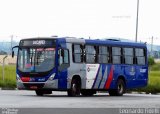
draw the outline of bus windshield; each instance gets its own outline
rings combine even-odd
[[[19,49],[18,58],[18,69],[22,72],[46,72],[54,68],[55,62],[55,48],[30,48],[29,47],[25,48]]]

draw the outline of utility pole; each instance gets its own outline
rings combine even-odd
[[[149,38],[150,40],[151,38],[151,53],[153,50],[153,44],[155,39],[159,39],[156,37],[151,36],[153,37]]]
[[[137,0],[137,11],[136,24],[136,31],[135,42],[137,42],[138,32],[138,22],[139,10],[139,0]]]
[[[9,54],[12,54],[12,50],[13,42],[13,35],[11,35],[11,53]]]
[[[153,39],[154,37],[152,35],[151,40],[151,54],[153,50]]]
[[[5,73],[4,75],[5,71],[4,73],[5,60],[7,58],[7,54],[4,58],[3,56],[3,61],[2,74],[2,79],[4,82],[4,77]]]

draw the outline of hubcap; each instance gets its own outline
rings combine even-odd
[[[73,84],[72,87],[73,92],[76,93],[76,84]]]
[[[118,88],[119,93],[122,93],[123,91],[123,86],[124,85],[120,84],[119,83]]]

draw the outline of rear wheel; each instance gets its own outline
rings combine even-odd
[[[122,96],[125,92],[126,89],[124,81],[122,79],[118,79],[116,86],[116,89],[112,90],[109,90],[110,97],[111,96]]]
[[[68,92],[68,96],[79,96],[80,94],[80,87],[81,89],[80,81],[76,79],[72,79],[71,86],[71,88],[66,92]]]

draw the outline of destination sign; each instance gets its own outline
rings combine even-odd
[[[36,40],[34,41],[33,39],[33,45],[45,45],[45,40]]]
[[[56,42],[55,44],[56,41],[51,39],[43,40],[39,39],[41,40],[37,39],[30,39],[26,40],[21,40],[20,42],[20,46],[25,47],[31,47],[29,46],[33,47],[37,47],[35,46],[40,47],[42,46],[43,47],[48,47],[55,46]]]

